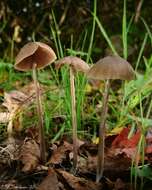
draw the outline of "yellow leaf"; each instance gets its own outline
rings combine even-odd
[[[86,84],[85,89],[86,92],[89,93],[92,91],[92,86],[90,84]]]
[[[120,133],[124,127],[123,126],[121,127],[116,127],[107,134],[107,136],[110,136],[120,134]]]
[[[93,144],[98,144],[99,142],[99,137],[94,138],[92,140]]]

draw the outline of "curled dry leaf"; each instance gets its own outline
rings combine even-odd
[[[40,149],[38,144],[32,139],[26,139],[21,149],[20,155],[20,159],[24,166],[23,165],[22,171],[27,172],[34,170],[39,165],[40,159]]]
[[[62,145],[55,149],[54,149],[51,157],[48,162],[50,164],[61,164],[63,161],[64,160],[67,158],[67,153],[69,156],[69,154],[72,150],[73,149],[72,144],[68,143],[69,142],[64,141]]]
[[[45,177],[45,178],[38,187],[37,190],[59,190],[59,185],[60,185],[58,181],[56,173],[53,169],[49,169],[48,174],[49,175]]]

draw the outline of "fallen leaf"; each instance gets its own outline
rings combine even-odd
[[[135,148],[137,145],[139,141],[141,134],[141,133],[138,129],[136,132],[130,139],[128,139],[128,135],[130,130],[129,126],[128,128],[125,127],[121,132],[114,140],[112,143],[112,148]]]
[[[138,144],[139,140],[141,136],[141,133],[138,129],[132,137],[128,139],[128,135],[130,130],[130,127],[127,128],[124,128],[121,132],[114,140],[112,143],[111,150],[116,153],[113,153],[116,155],[121,154],[125,154],[128,158],[132,158],[136,155],[136,160],[140,161],[139,160],[139,155],[137,155],[135,154],[137,153],[136,148]]]
[[[10,137],[6,139],[0,147],[0,164],[6,164],[10,165],[11,162],[18,159],[19,154],[19,150],[21,142],[20,141],[13,138],[14,137]]]
[[[49,158],[48,164],[60,164],[64,161],[62,160],[65,160],[67,159],[67,155],[69,155],[69,154],[72,150],[73,149],[72,144],[69,143],[65,141],[62,142],[64,143],[60,145],[60,146],[53,150],[53,152],[50,159]]]
[[[22,146],[20,154],[20,159],[23,165],[24,165],[22,169],[22,171],[27,172],[32,171],[39,165],[40,161],[40,149],[38,144],[32,139],[25,139],[25,141],[23,145]]]
[[[58,170],[60,169],[56,170],[57,171],[58,179],[60,179],[61,183],[64,185],[65,189],[80,190],[100,190],[102,189],[101,184],[95,184],[97,183],[90,181],[92,180],[87,180],[83,178],[77,177],[74,176],[74,175],[62,170]]]
[[[105,157],[104,172],[104,176],[115,178],[115,176],[120,177],[123,175],[129,177],[130,173],[131,159],[127,157],[125,153],[120,151],[122,150],[120,148],[118,154],[117,153],[117,149],[108,149],[109,150],[105,149]],[[93,151],[93,147],[90,143],[90,148],[89,145],[87,149],[82,152],[82,149],[81,152],[81,156],[83,156],[83,160],[79,163],[79,171],[82,175],[89,176],[94,179],[95,179],[96,172],[97,166],[97,146],[94,146],[94,150]],[[91,148],[90,150],[88,149]]]
[[[108,133],[107,134],[106,136],[110,136],[120,134],[124,128],[125,127],[116,127],[113,129]]]
[[[36,190],[60,190],[59,188],[59,184],[56,173],[53,169],[50,168],[48,171],[48,174],[38,187]]]
[[[13,90],[15,91],[5,92],[4,95],[4,100],[3,105],[7,108],[9,112],[13,112],[11,111],[17,108],[15,107],[19,107],[17,106],[21,105],[21,102],[23,105],[24,101],[29,97],[27,96],[23,93],[19,91]]]

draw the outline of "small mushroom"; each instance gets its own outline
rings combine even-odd
[[[56,56],[52,48],[45,44],[41,42],[30,42],[21,48],[21,49],[16,58],[15,67],[14,65],[15,69],[16,69],[20,71],[27,71],[32,70],[33,79],[35,86],[36,97],[37,103],[37,110],[39,121],[39,133],[40,143],[41,161],[44,163],[46,161],[45,154],[45,146],[44,133],[43,120],[43,116],[42,105],[40,95],[40,90],[39,83],[37,79],[37,69],[40,69],[45,67],[56,60]]]
[[[89,65],[81,59],[77,57],[73,56],[68,56],[56,61],[56,68],[58,69],[64,65],[69,65],[70,71],[70,85],[71,99],[72,119],[73,138],[73,172],[76,172],[77,166],[77,125],[76,112],[76,108],[75,91],[74,79],[74,75],[76,72],[80,72],[87,73],[89,69]]]
[[[132,67],[127,61],[122,58],[118,56],[108,56],[104,58],[99,60],[96,64],[91,67],[87,74],[88,77],[93,79],[102,80],[106,80],[105,87],[105,89],[103,99],[103,106],[101,116],[101,120],[99,130],[99,141],[98,150],[97,169],[96,182],[99,182],[102,176],[103,176],[104,166],[104,158],[105,130],[105,126],[107,114],[108,106],[108,99],[110,84],[109,79],[132,80],[133,78],[134,80],[135,75],[134,71]]]

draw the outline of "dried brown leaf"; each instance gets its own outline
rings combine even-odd
[[[66,159],[67,155],[67,153],[69,154],[72,150],[73,149],[72,144],[69,143],[65,141],[64,140],[63,144],[56,149],[54,149],[51,157],[48,162],[48,163],[53,164],[61,164],[64,159]]]
[[[68,186],[69,189],[78,190],[99,190],[99,189],[101,190],[101,184],[96,184],[96,183],[89,180],[89,181],[83,178],[77,177],[76,177],[72,174],[69,173],[65,171],[59,170],[57,170],[57,172],[59,176],[59,177],[57,178],[62,179],[62,184],[65,184],[65,186]],[[66,187],[64,188],[66,189]]]
[[[18,159],[19,152],[19,148],[21,143],[20,141],[13,138],[14,137],[9,137],[8,139],[4,141],[4,142],[0,147],[0,164],[8,164],[8,165],[13,161]]]
[[[39,165],[40,159],[40,150],[39,146],[35,141],[31,139],[27,139],[24,143],[21,149],[20,155],[20,159],[22,162],[24,166],[23,165],[22,171],[27,172],[34,170]]]
[[[29,96],[27,96],[23,93],[19,91],[17,91],[13,90],[15,91],[5,92],[4,95],[4,100],[3,104],[8,110],[10,112],[14,111],[14,109],[17,109],[19,105],[25,101],[28,97]]]
[[[129,175],[129,171],[131,164],[131,159],[126,156],[126,153],[122,152],[121,155],[119,150],[119,154],[116,154],[115,149],[114,150],[114,151],[110,149],[105,151],[105,160],[104,171],[105,175],[107,175],[113,177],[116,175],[120,177],[122,175]],[[94,147],[94,151],[93,152],[93,148],[90,144],[91,150],[90,152],[89,148],[88,146],[87,153],[88,151],[86,158],[87,159],[85,159],[79,163],[79,172],[84,175],[88,174],[94,176],[95,172],[96,174],[97,162],[97,155],[93,153],[97,152],[96,151],[96,147]],[[81,151],[81,155],[83,155],[83,151],[82,153]],[[84,151],[85,155],[86,153],[86,151]]]
[[[45,178],[38,187],[37,190],[59,190],[59,184],[56,173],[55,172],[53,169],[49,169],[48,177],[47,175]]]

